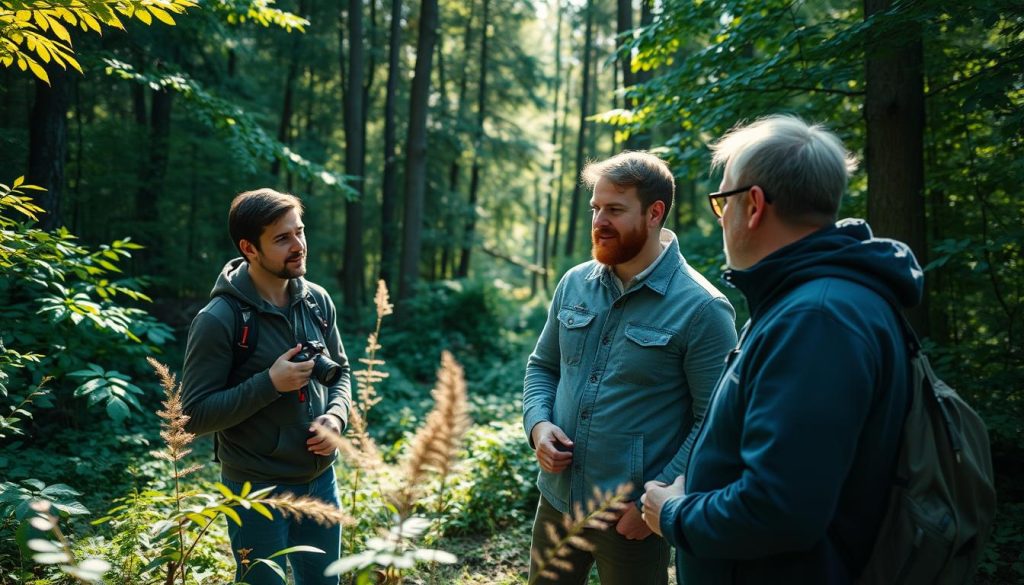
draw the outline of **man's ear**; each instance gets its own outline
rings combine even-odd
[[[241,239],[239,242],[239,246],[246,260],[252,260],[256,255],[258,251],[256,247],[253,243],[246,239]]]
[[[659,226],[663,224],[665,219],[665,203],[660,200],[655,200],[648,208],[648,221],[654,226]]]
[[[746,209],[748,217],[748,229],[757,229],[766,218],[767,208],[767,202],[763,189],[755,185],[750,189],[748,197],[746,199]]]

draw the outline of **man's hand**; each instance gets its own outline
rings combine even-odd
[[[652,530],[645,524],[640,512],[637,508],[634,501],[630,501],[625,504],[625,511],[619,519],[615,527],[617,532],[629,540],[644,540],[652,534]]]
[[[671,498],[685,495],[684,489],[685,477],[680,475],[670,486],[658,481],[650,481],[645,484],[646,493],[640,498],[643,505],[643,518],[647,525],[652,531],[660,536],[663,534],[660,524],[660,515],[665,502]]]
[[[547,421],[543,421],[535,425],[531,432],[537,458],[543,470],[552,473],[557,473],[566,469],[572,462],[572,449],[574,444],[559,427]]]
[[[326,414],[318,417],[313,425],[308,429],[315,434],[306,441],[307,449],[316,455],[327,456],[333,455],[336,450],[333,443],[327,438],[328,434],[340,435],[341,430],[339,421],[335,416]]]
[[[272,382],[276,390],[281,393],[297,391],[307,385],[315,362],[311,359],[303,362],[293,362],[289,360],[301,350],[301,344],[297,344],[288,350],[276,359],[270,368],[269,373]]]

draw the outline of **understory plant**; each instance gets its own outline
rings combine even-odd
[[[377,357],[381,321],[392,312],[385,283],[379,280],[376,296],[377,326],[369,336],[365,356],[359,360],[365,367],[356,373],[358,400],[350,412],[347,436],[326,435],[342,454],[340,496],[352,516],[360,519],[346,540],[346,555],[328,567],[327,575],[348,575],[353,583],[368,583],[374,574],[377,582],[401,583],[407,573],[421,563],[454,563],[455,555],[422,545],[438,538],[446,511],[445,481],[458,458],[461,441],[470,424],[464,371],[449,352],[443,351],[433,394],[434,405],[421,426],[407,441],[399,442],[396,447],[405,446],[400,456],[383,452],[368,432],[366,422],[369,409],[379,402],[376,387],[387,375],[379,369],[385,363]],[[429,489],[434,506],[423,506]]]

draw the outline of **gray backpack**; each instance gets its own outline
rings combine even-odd
[[[866,585],[961,584],[970,583],[991,530],[995,507],[994,478],[986,426],[974,410],[964,402],[956,392],[935,375],[909,322],[897,311],[903,325],[912,363],[914,380],[910,407],[904,423],[894,485],[891,491],[887,511],[870,557],[858,582]]]

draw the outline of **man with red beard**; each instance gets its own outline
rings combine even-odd
[[[252,491],[273,487],[271,494],[308,495],[338,506],[334,468],[335,450],[322,432],[340,433],[346,426],[351,399],[350,369],[336,324],[336,308],[323,288],[305,279],[307,247],[300,200],[292,195],[261,189],[240,194],[233,200],[229,213],[229,233],[242,256],[229,261],[221,271],[207,304],[193,320],[188,337],[182,383],[182,399],[189,433],[216,433],[216,454],[221,464],[221,481],[237,495],[251,482]],[[298,545],[316,546],[327,554],[294,553],[286,555],[297,585],[337,585],[338,577],[324,577],[325,568],[340,555],[340,527],[287,518],[274,510],[272,519],[264,517],[255,508],[234,507],[242,525],[228,521],[228,531],[236,563],[235,580],[255,585],[284,585],[278,573],[255,559],[266,559],[278,551]],[[326,355],[300,348],[313,341]],[[337,369],[324,368],[325,357],[336,363]],[[314,433],[314,422],[327,431]],[[272,562],[285,563],[280,556]]]
[[[721,293],[685,262],[674,233],[662,227],[673,202],[675,181],[665,162],[646,152],[625,152],[585,168],[581,177],[592,190],[592,260],[567,271],[554,293],[547,321],[527,365],[523,401],[525,432],[540,464],[538,483],[541,495],[533,528],[531,583],[586,583],[595,561],[603,585],[667,584],[668,545],[645,525],[638,507],[645,481],[671,482],[686,470],[695,422],[703,418],[712,389],[736,340],[733,309]],[[567,558],[573,569],[561,571],[556,581],[539,574],[538,560],[564,535],[561,516],[591,502],[595,489],[612,490],[623,484],[631,484],[630,503],[614,525],[606,529],[587,529],[583,536],[593,545],[593,551],[573,550]]]

